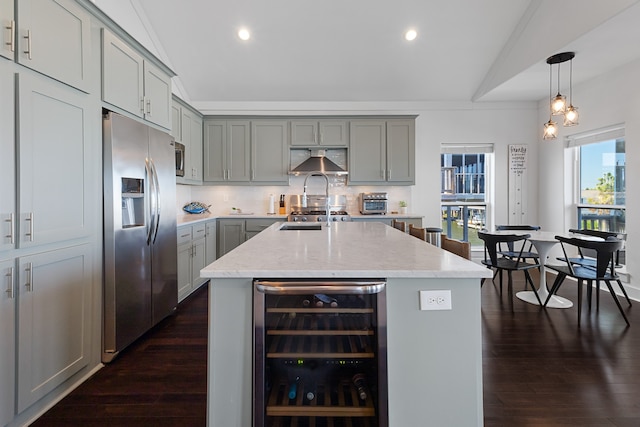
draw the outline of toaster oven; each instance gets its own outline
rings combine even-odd
[[[368,193],[361,193],[359,197],[360,213],[363,214],[386,214],[388,206],[388,194],[385,192],[370,192]]]

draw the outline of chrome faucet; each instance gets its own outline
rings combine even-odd
[[[307,199],[307,180],[312,176],[321,176],[325,178],[326,184],[325,188],[326,218],[327,223],[326,226],[330,228],[330,212],[329,183],[329,179],[326,174],[319,171],[311,172],[306,175],[304,182],[303,192],[302,199],[302,207],[306,208],[308,204]]]

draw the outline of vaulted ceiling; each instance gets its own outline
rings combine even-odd
[[[206,103],[279,102],[382,102],[387,101],[440,102],[535,101],[545,98],[549,92],[549,67],[544,60],[552,54],[568,50],[577,52],[573,64],[573,86],[640,58],[640,0],[356,0],[180,0],[93,0],[96,4],[179,74],[174,81],[177,92],[187,101],[202,105]],[[242,26],[252,31],[249,41],[241,41],[236,34]],[[417,30],[418,36],[412,43],[404,40],[404,32],[410,28]],[[568,85],[568,79],[563,78],[562,86]],[[563,74],[568,77],[568,68],[563,68]]]

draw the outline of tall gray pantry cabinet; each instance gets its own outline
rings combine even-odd
[[[0,102],[0,150],[2,154],[0,158],[0,235],[2,239],[0,243],[0,326],[0,379],[0,425],[5,426],[13,417],[13,412],[15,377],[15,322],[16,304],[14,279],[15,271],[15,263],[6,252],[13,248],[15,240],[13,226],[15,216],[14,153],[14,127],[12,121],[14,117],[14,104],[10,102]],[[8,65],[0,58],[0,100],[14,99],[14,77]]]
[[[103,100],[102,81],[102,30],[107,29],[127,41],[142,57],[141,70],[157,70],[151,76],[143,74],[144,99],[135,105],[143,110],[139,120],[170,129],[170,70],[108,18],[89,0],[0,0],[0,180],[0,342],[0,426],[21,426],[27,424],[100,367],[101,333],[102,187],[101,110],[103,106],[124,109]],[[160,93],[156,101],[148,102],[150,93]]]
[[[6,288],[3,293],[3,305],[13,302],[11,309],[18,311],[14,326],[7,339],[6,348],[15,349],[18,341],[16,360],[2,358],[1,371],[17,373],[11,382],[2,381],[3,401],[16,402],[17,411],[21,412],[87,365],[90,354],[92,275],[95,252],[91,240],[97,213],[94,208],[98,203],[92,195],[92,168],[88,168],[92,154],[89,122],[91,104],[87,94],[29,71],[17,68],[15,74],[3,67],[2,76],[3,92],[15,82],[17,101],[14,114],[2,115],[2,153],[12,153],[11,146],[17,147],[13,156],[2,156],[8,167],[3,167],[2,188],[2,206],[3,242],[0,256]],[[8,422],[14,417],[12,404],[7,413],[2,413],[0,418]],[[2,96],[4,109],[8,108],[6,100],[14,98]],[[7,328],[3,327],[1,334],[4,342]],[[15,130],[13,125],[16,114],[19,119]],[[11,203],[13,193],[18,204]],[[12,390],[17,390],[17,396],[13,396]],[[18,167],[16,176],[13,164]]]

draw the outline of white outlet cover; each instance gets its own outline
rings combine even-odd
[[[451,290],[423,290],[419,291],[420,303],[420,310],[452,310]]]

